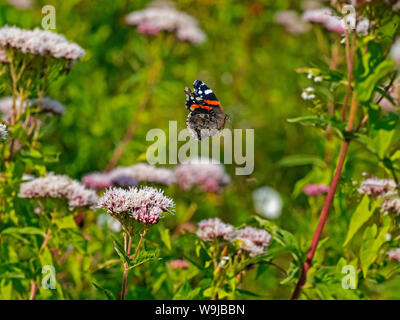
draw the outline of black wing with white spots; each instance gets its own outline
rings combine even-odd
[[[204,100],[218,101],[217,97],[216,96],[210,88],[203,82],[199,80],[195,80],[193,84],[194,89],[194,93],[199,96]]]

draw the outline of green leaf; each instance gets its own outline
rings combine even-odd
[[[44,237],[45,236],[45,232],[38,228],[32,227],[27,227],[21,228],[15,227],[11,227],[3,230],[2,230],[0,234],[5,235],[21,234],[36,235],[40,235]]]
[[[285,167],[290,167],[306,165],[315,165],[321,167],[325,167],[326,165],[324,161],[317,157],[308,155],[294,155],[292,156],[288,156],[281,159],[278,163],[278,165]]]
[[[66,229],[77,228],[77,226],[74,219],[72,215],[69,215],[62,218],[56,220],[55,224],[57,225],[59,229]]]
[[[238,289],[236,290],[239,294],[246,295],[257,298],[263,297],[262,296],[258,294],[247,290],[242,289]]]
[[[386,241],[386,235],[389,231],[390,227],[390,216],[385,216],[383,220],[383,226],[379,230],[379,234],[377,235],[378,228],[375,224],[367,228],[366,229],[363,235],[363,241],[360,250],[360,260],[363,272],[364,279],[366,277],[369,267],[373,261],[373,260],[377,255],[381,247]]]
[[[152,261],[161,260],[161,259],[158,255],[158,251],[156,250],[148,250],[146,251],[142,250],[138,255],[133,263],[133,264],[130,265],[129,269],[131,269],[148,262]]]
[[[376,68],[372,69],[372,73],[368,77],[364,79],[360,82],[356,82],[355,88],[357,93],[357,97],[359,101],[363,102],[367,102],[371,99],[374,92],[379,81],[393,71],[394,66],[394,62],[391,60],[385,60],[380,63]]]
[[[115,300],[115,297],[113,293],[109,290],[100,286],[94,282],[92,282],[93,286],[100,291],[106,296],[108,300]]]
[[[345,242],[344,242],[343,246],[346,246],[356,233],[372,215],[377,207],[377,201],[371,201],[367,195],[364,196],[352,216],[349,227]]]
[[[129,257],[127,255],[124,249],[120,243],[116,240],[114,240],[113,243],[114,248],[117,253],[119,256],[122,262],[125,262],[129,264],[127,265],[130,265],[131,261]]]
[[[171,250],[172,247],[171,246],[170,232],[169,229],[160,229],[160,234],[162,242],[163,242],[168,249],[169,250]]]
[[[201,290],[202,289],[198,287],[194,289],[192,289],[188,281],[185,281],[185,282],[179,289],[173,297],[172,300],[192,300],[196,298],[199,294]]]

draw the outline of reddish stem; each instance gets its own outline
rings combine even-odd
[[[315,253],[324,227],[327,221],[337,187],[339,183],[340,177],[346,157],[350,140],[345,140],[342,145],[338,161],[333,178],[330,185],[328,193],[321,211],[319,222],[316,230],[305,262],[299,279],[297,283],[291,299],[294,300],[298,299],[299,295],[304,284],[306,280],[308,271],[311,267],[313,258]],[[351,108],[346,129],[347,133],[353,130],[354,121],[357,112],[358,104],[355,92],[353,92]]]

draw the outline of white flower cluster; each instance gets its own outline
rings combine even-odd
[[[393,249],[387,252],[387,254],[389,258],[390,259],[394,259],[398,261],[400,261],[400,248],[395,248],[397,249]]]
[[[218,218],[209,219],[203,220],[198,223],[198,230],[196,234],[199,238],[205,241],[212,241],[218,238],[221,238],[228,241],[231,241],[233,236],[234,231],[234,227],[232,225],[224,223]]]
[[[176,31],[177,38],[183,41],[188,41],[194,44],[199,44],[205,41],[206,37],[203,31],[199,28],[196,20],[191,16],[183,12],[177,10],[171,6],[166,2],[157,2],[143,10],[135,11],[126,16],[125,22],[130,25],[134,25],[138,26],[138,32],[146,34],[157,34],[162,31]]]
[[[31,9],[33,6],[33,1],[31,0],[7,0],[8,3],[18,9]]]
[[[219,192],[222,188],[230,183],[230,177],[225,173],[224,166],[215,160],[204,158],[196,158],[179,165],[175,170],[175,174],[178,184],[183,190],[187,191],[197,186],[202,190],[206,192]]]
[[[50,113],[57,116],[64,114],[66,110],[64,106],[59,102],[46,97],[44,97],[41,102],[37,104],[36,100],[26,101],[23,103],[22,110],[23,113],[27,107],[35,106],[42,112]],[[13,101],[12,97],[8,96],[6,97],[0,98],[0,118],[7,123],[10,123],[12,116],[12,109]],[[20,106],[20,100],[18,97],[16,100],[16,109],[18,110]]]
[[[5,124],[0,124],[0,140],[6,140],[8,136],[8,133],[7,128]]]
[[[4,98],[0,98],[0,117],[4,122],[9,123],[10,123],[12,118],[13,112],[12,108],[13,104],[13,100],[12,97],[2,97]],[[18,97],[16,100],[16,108],[17,110],[20,106],[20,100]],[[22,112],[24,112],[28,103],[24,102],[22,108]]]
[[[51,99],[47,97],[45,97],[37,104],[36,108],[37,106],[42,112],[46,112],[50,113],[54,115],[58,115],[59,116],[64,114],[66,110],[66,108],[59,101]],[[31,101],[31,105],[36,105],[36,101]]]
[[[145,187],[140,189],[136,188],[125,189],[119,188],[109,188],[99,200],[97,206],[100,208],[107,209],[107,212],[118,219],[122,215],[127,215],[132,218],[145,224],[156,224],[162,217],[162,213],[167,211],[170,212],[174,209],[174,204],[173,200],[165,196],[162,190],[158,190],[150,187]],[[123,224],[123,220],[119,220]]]
[[[265,253],[265,247],[269,246],[270,241],[272,236],[266,231],[262,229],[253,228],[253,227],[248,226],[242,229],[237,230],[235,240],[241,241],[241,248],[250,253],[248,254],[252,257]]]
[[[316,95],[314,93],[315,89],[311,87],[306,87],[308,88],[304,89],[301,95],[301,98],[304,100],[312,100],[316,98]]]
[[[46,197],[53,198],[65,198],[68,202],[69,209],[72,210],[77,207],[92,207],[98,202],[98,198],[95,192],[86,188],[80,183],[65,175],[56,175],[50,172],[47,176],[34,179],[30,181],[21,184],[20,187],[19,197],[24,198],[42,198]]]
[[[4,50],[9,48],[21,51],[20,52],[43,56],[48,55],[58,59],[77,60],[84,56],[85,52],[80,46],[75,43],[69,41],[62,35],[50,31],[37,28],[33,30],[26,30],[13,26],[6,26],[0,28],[0,48],[3,52],[0,56],[4,56]]]
[[[398,38],[394,43],[391,48],[390,53],[391,58],[395,61],[397,68],[400,68],[400,38]]]
[[[292,34],[301,34],[305,33],[309,31],[311,27],[309,23],[303,21],[297,12],[292,10],[286,10],[284,11],[280,11],[276,13],[275,18],[275,22],[283,26],[287,32],[291,33]]]
[[[158,168],[152,165],[148,165],[143,163],[138,163],[140,164],[133,165],[127,168],[131,173],[135,179],[136,179],[140,182],[143,181],[162,184],[166,185],[170,185],[176,183],[176,179],[173,171],[165,168]]]
[[[128,167],[119,167],[109,172],[94,172],[87,175],[82,178],[83,183],[90,188],[97,190],[113,186],[121,186],[128,187],[137,185],[140,182],[148,182],[157,184],[170,185],[175,183],[176,179],[173,171],[165,168],[158,168],[152,165],[148,165],[143,163],[139,163]]]
[[[371,177],[373,178],[368,178],[363,181],[357,191],[361,194],[366,194],[372,196],[380,196],[390,192],[394,192],[396,188],[396,183],[391,179],[380,179],[376,177]]]
[[[359,194],[365,194],[382,199],[382,202],[380,208],[384,214],[393,213],[400,215],[400,199],[397,190],[396,184],[393,180],[389,179],[381,179],[375,177],[371,178],[368,178],[364,181],[358,189]]]
[[[200,221],[198,224],[198,230],[196,234],[198,237],[204,241],[213,241],[219,238],[220,239],[232,242],[239,242],[239,247],[243,250],[249,253],[250,258],[266,253],[266,249],[269,245],[271,240],[271,235],[266,231],[262,229],[259,229],[248,226],[242,229],[236,230],[232,225],[224,223],[218,218],[213,218]]]
[[[367,35],[369,31],[370,24],[369,20],[363,17],[359,17],[356,25],[355,18],[348,16],[345,20],[336,15],[331,8],[325,7],[327,8],[320,8],[316,9],[306,10],[303,15],[303,20],[307,22],[322,24],[326,29],[337,33],[342,34],[345,32],[346,22],[350,28],[356,26],[356,33],[359,34]]]

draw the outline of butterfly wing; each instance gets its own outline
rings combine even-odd
[[[194,93],[200,97],[205,101],[218,101],[217,97],[216,96],[212,90],[203,82],[199,80],[195,80],[193,84],[194,92]]]

